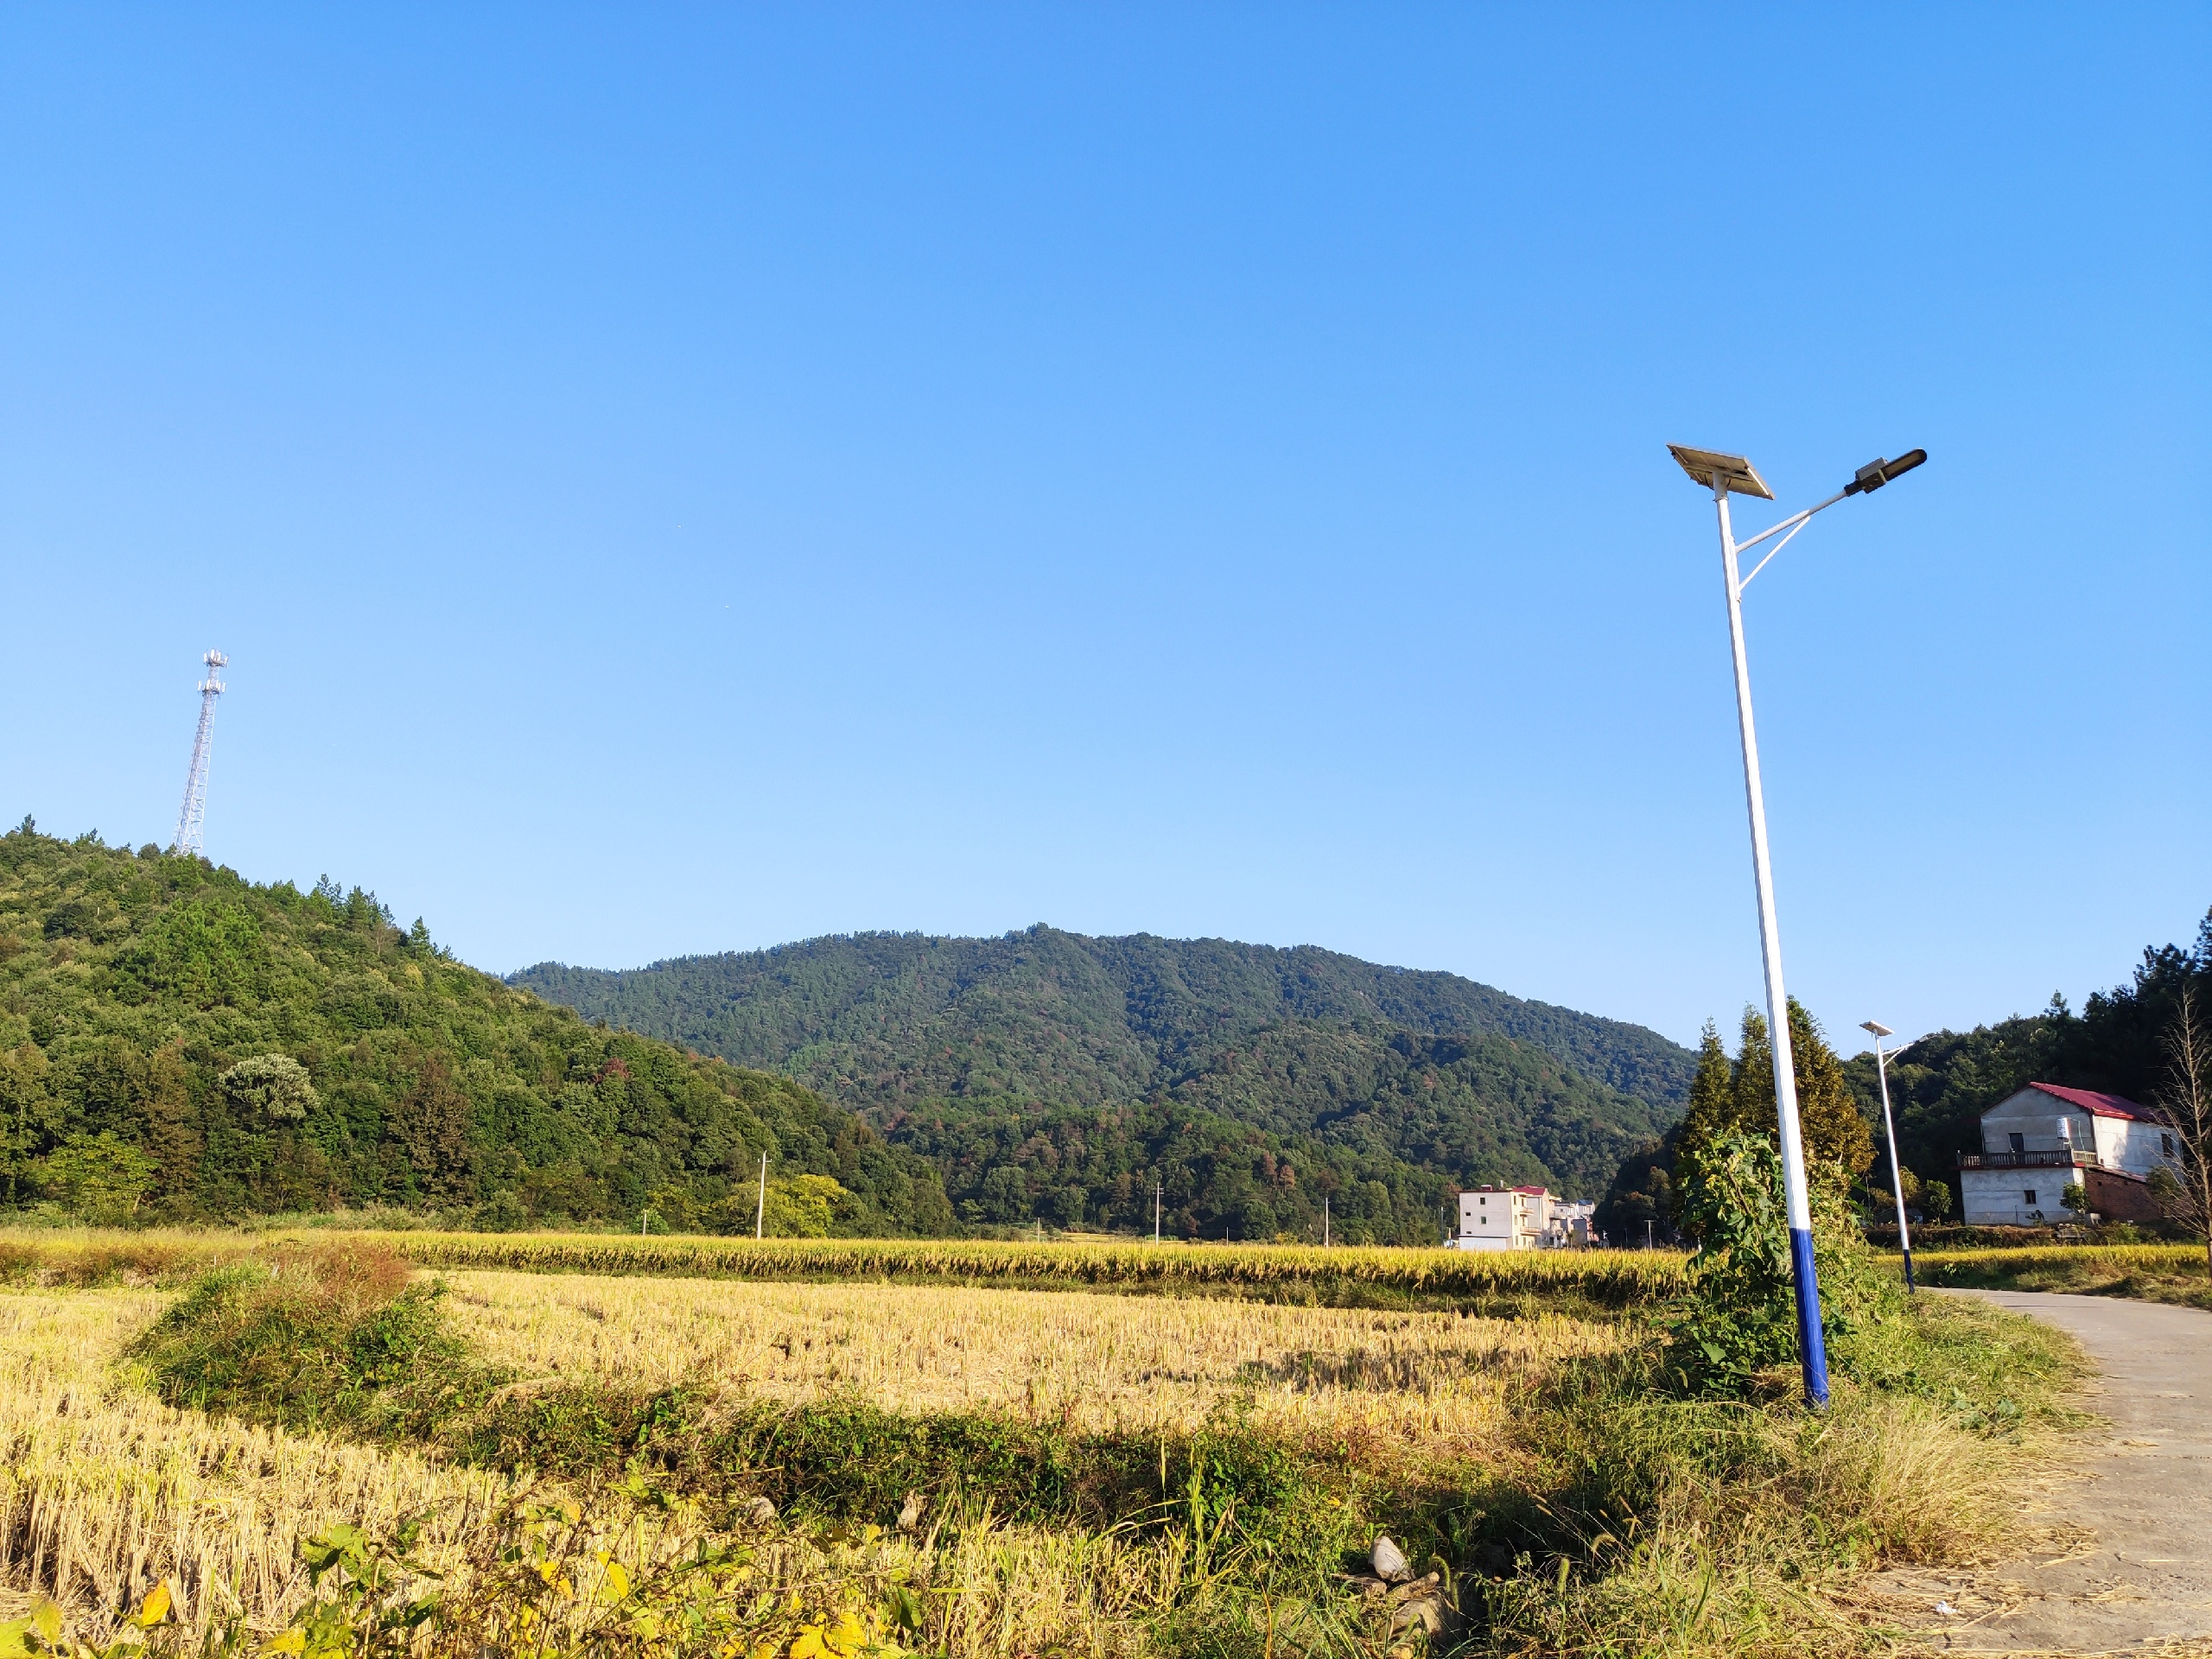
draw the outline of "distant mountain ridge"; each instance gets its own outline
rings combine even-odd
[[[583,1013],[746,1065],[783,1072],[866,1114],[896,1139],[921,1135],[958,1197],[960,1148],[976,1113],[1003,1120],[1047,1109],[1175,1104],[1288,1137],[1318,1140],[1455,1179],[1537,1179],[1600,1191],[1620,1155],[1679,1116],[1694,1063],[1691,1053],[1646,1028],[1517,997],[1449,973],[1389,968],[1326,950],[1138,936],[1094,938],[1041,925],[993,939],[877,933],[821,938],[764,950],[671,959],[636,970],[596,970],[545,963],[510,976],[509,982]]]

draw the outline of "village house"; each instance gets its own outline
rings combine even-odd
[[[1456,1231],[1444,1241],[1447,1248],[1477,1250],[1537,1249],[1586,1246],[1592,1243],[1591,1221],[1594,1210],[1593,1202],[1556,1198],[1541,1186],[1494,1187],[1486,1185],[1459,1193]]]
[[[2176,1166],[2177,1150],[2173,1126],[2163,1114],[2120,1096],[2032,1082],[1981,1114],[1982,1149],[1958,1154],[1962,1219],[1970,1225],[2042,1225],[2082,1219],[2061,1203],[2065,1188],[2078,1184],[2086,1191],[2088,1212],[2112,1220],[2151,1220],[2158,1211],[2146,1183],[2157,1168]]]

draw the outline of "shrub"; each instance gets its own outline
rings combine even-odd
[[[479,1378],[442,1319],[442,1284],[410,1284],[407,1262],[386,1248],[289,1251],[272,1262],[219,1268],[200,1278],[130,1349],[163,1400],[173,1405],[226,1413],[247,1421],[303,1429],[421,1415]]]
[[[1779,1156],[1764,1135],[1736,1132],[1716,1137],[1691,1172],[1683,1189],[1685,1217],[1701,1244],[1688,1263],[1685,1291],[1666,1324],[1673,1342],[1670,1365],[1679,1381],[1700,1391],[1744,1393],[1758,1372],[1792,1363],[1799,1357],[1793,1271]],[[1897,1311],[1897,1291],[1880,1271],[1838,1192],[1823,1185],[1810,1192],[1816,1279],[1820,1288],[1823,1338],[1842,1369],[1851,1368],[1853,1339]]]

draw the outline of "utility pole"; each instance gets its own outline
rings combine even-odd
[[[765,1211],[765,1189],[767,1154],[764,1150],[760,1158],[758,1195],[756,1205],[756,1242],[760,1242],[764,1236]]]
[[[188,776],[171,851],[199,856],[204,855],[204,813],[212,745],[212,729],[217,697],[226,689],[216,673],[228,664],[226,654],[212,649],[202,658],[208,675],[198,686],[202,700]]]
[[[1325,1192],[1324,1202],[1324,1235],[1323,1244],[1325,1249],[1330,1246],[1330,1203],[1329,1195]]]
[[[1156,1179],[1155,1187],[1154,1244],[1158,1246],[1161,1242],[1161,1201],[1163,1184]]]

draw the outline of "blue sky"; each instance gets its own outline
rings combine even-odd
[[[207,820],[209,854],[255,878],[359,881],[479,965],[614,964],[862,928],[986,933],[1030,925],[1318,944],[1693,1033],[1760,993],[1712,512],[1665,454],[1669,439],[1749,452],[1789,506],[1827,494],[1872,455],[1925,445],[1927,468],[1819,519],[1746,596],[1790,983],[1832,1027],[1968,1025],[2119,980],[2146,943],[2190,936],[2212,896],[2212,758],[2206,738],[2212,16],[2198,7],[1713,10],[1701,36],[1651,9],[1200,7],[16,8],[0,27],[0,543],[15,622],[0,810],[54,831],[167,842],[184,779],[202,650],[230,652]]]

